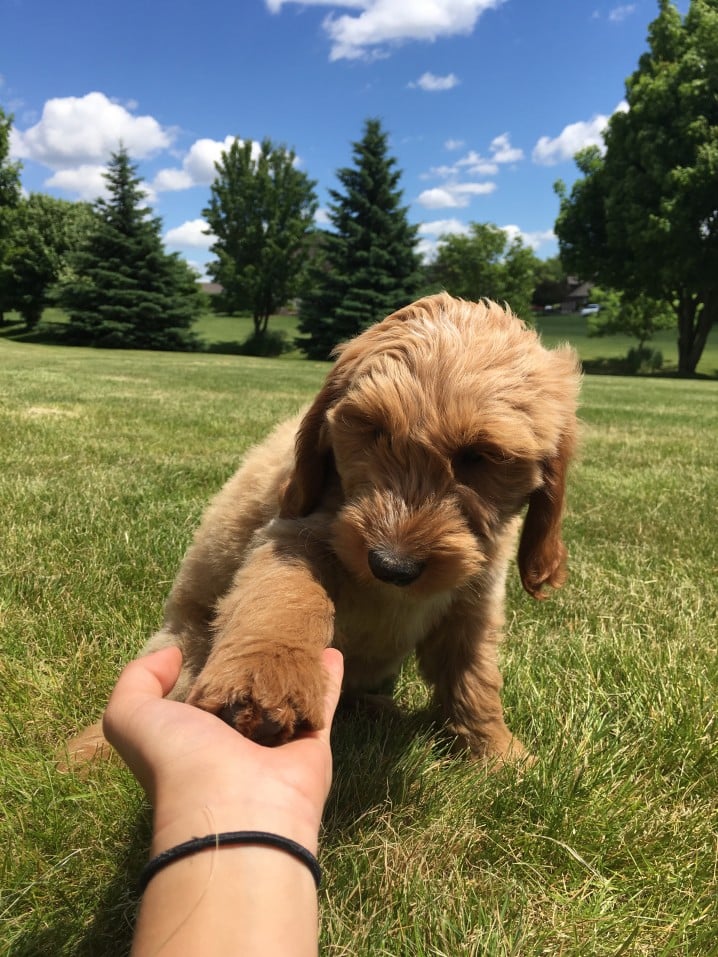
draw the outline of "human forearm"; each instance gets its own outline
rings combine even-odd
[[[243,737],[213,715],[183,703],[163,699],[172,686],[181,664],[177,649],[166,649],[131,663],[120,677],[105,714],[104,732],[140,781],[155,808],[151,859],[196,838],[239,831],[271,832],[316,855],[321,815],[331,781],[329,728],[340,692],[342,665],[340,653],[328,649],[324,655],[328,679],[323,728],[276,748],[263,747]],[[211,845],[179,859],[174,852],[151,876],[143,897],[133,949],[133,957],[177,957],[188,954],[209,957],[216,955],[306,957],[317,953],[317,904],[314,874],[303,853],[259,844],[219,847]]]
[[[280,849],[253,845],[204,850],[170,864],[152,878],[143,897],[132,953],[134,957],[150,957],[160,953],[169,957],[195,954],[199,957],[225,957],[228,953],[242,957],[291,957],[313,957],[317,952],[317,906],[316,889],[312,875],[303,863]]]

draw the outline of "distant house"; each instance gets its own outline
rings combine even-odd
[[[199,285],[202,292],[210,296],[215,296],[223,292],[223,287],[220,283],[214,282],[201,282]]]
[[[561,312],[566,314],[579,312],[590,300],[591,294],[594,284],[590,281],[584,281],[574,277],[567,277],[567,284],[568,290],[561,305]]]

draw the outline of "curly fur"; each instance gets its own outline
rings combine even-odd
[[[209,506],[180,569],[166,607],[163,628],[146,644],[145,653],[173,643],[182,647],[185,664],[172,696],[220,714],[243,732],[263,742],[278,742],[322,723],[322,649],[333,643],[345,656],[345,689],[369,691],[397,673],[404,659],[413,652],[451,731],[474,755],[503,760],[525,753],[503,721],[496,649],[503,624],[505,581],[518,539],[518,567],[524,587],[533,597],[542,597],[544,586],[560,586],[565,578],[566,552],[561,535],[567,468],[576,443],[576,409],[580,378],[576,354],[567,346],[549,351],[519,319],[492,302],[470,303],[443,294],[422,299],[384,319],[338,350],[338,359],[313,403],[302,415],[281,425],[256,448]],[[81,735],[75,754],[89,748]]]

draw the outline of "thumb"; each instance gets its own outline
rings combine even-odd
[[[137,707],[149,699],[160,699],[171,691],[179,675],[182,662],[181,650],[174,645],[134,660],[123,670],[110,697],[103,719],[103,726],[105,734],[112,743],[113,733],[118,727],[122,727]]]
[[[341,691],[344,668],[343,656],[339,650],[334,648],[324,649],[322,660],[327,678],[324,699],[324,728],[327,733],[331,727]]]

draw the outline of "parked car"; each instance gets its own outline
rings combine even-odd
[[[581,316],[589,316],[597,314],[601,308],[600,304],[588,304],[581,309]]]

